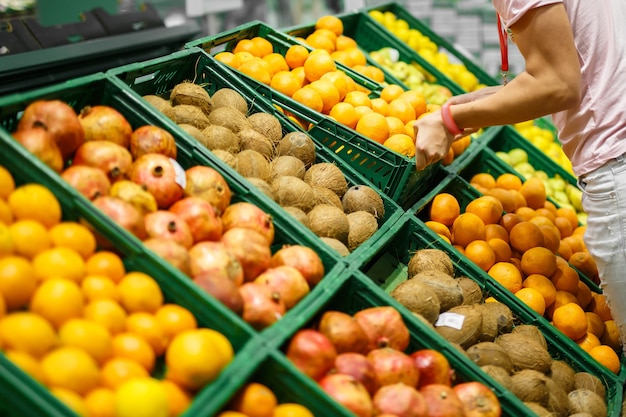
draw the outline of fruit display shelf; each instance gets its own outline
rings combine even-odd
[[[287,112],[295,115],[306,123],[312,126],[307,132],[319,146],[330,149],[342,163],[356,171],[403,208],[407,207],[432,186],[429,179],[434,164],[419,172],[415,168],[415,160],[400,154],[370,139],[316,111],[297,102],[286,95],[278,92],[267,85],[259,82],[240,72],[220,63],[232,76],[242,79],[253,89],[256,96],[263,97]],[[207,53],[212,55],[224,50],[232,50],[238,41],[258,36],[264,37],[272,43],[276,52],[284,54],[288,47],[297,43],[296,39],[257,21],[224,32],[188,43],[186,47],[198,47]],[[337,66],[362,86],[376,93],[376,89],[380,90],[380,84],[372,84],[370,80],[339,64]]]
[[[229,72],[215,59],[196,48],[192,48],[156,59],[115,68],[107,72],[113,82],[139,106],[145,107],[148,112],[151,108],[141,97],[145,95],[158,95],[167,96],[175,85],[186,80],[194,80],[212,94],[217,90],[225,87],[235,89],[249,104],[249,113],[263,112],[274,116],[282,123],[284,135],[290,132],[302,131],[302,129],[289,119],[272,104],[256,94],[251,88],[237,79],[230,76]],[[348,265],[361,256],[362,252],[374,249],[383,244],[388,235],[388,231],[402,215],[403,211],[390,197],[380,193],[384,206],[385,212],[378,220],[379,228],[368,240],[342,259]],[[341,162],[330,148],[316,144],[316,162],[330,162],[338,165],[348,181],[348,186],[363,185],[376,188],[368,179],[348,165]],[[180,138],[184,138],[191,147],[206,155],[211,153],[171,120],[163,120],[170,130],[177,131]],[[275,211],[285,211],[271,200],[266,202]],[[248,183],[245,178],[240,178],[241,182]],[[239,176],[236,171],[232,176]],[[320,241],[318,245],[326,245]]]

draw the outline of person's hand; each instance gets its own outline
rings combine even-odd
[[[414,128],[416,132],[416,150],[415,154],[416,168],[419,172],[424,169],[429,165],[440,160],[446,156],[452,143],[456,138],[449,133],[442,120],[440,111],[439,110],[417,120],[414,124]],[[458,134],[459,138],[465,135],[465,131],[462,136]]]

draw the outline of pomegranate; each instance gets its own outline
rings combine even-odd
[[[135,207],[131,204],[119,198],[108,196],[101,196],[94,199],[93,202],[94,206],[102,211],[116,222],[116,223],[142,241],[147,237],[145,227],[143,214]],[[99,232],[95,231],[96,236],[99,236]]]
[[[250,229],[240,228],[232,228],[222,235],[221,242],[225,244],[226,249],[234,255],[238,259],[242,266],[244,273],[244,281],[253,281],[255,278],[269,267],[271,256],[272,256],[269,244],[264,236],[260,233]]]
[[[72,160],[72,165],[86,165],[102,169],[107,175],[111,183],[126,178],[129,171],[133,163],[130,152],[125,148],[112,142],[104,141],[89,141],[80,146],[76,151]]]
[[[402,351],[406,350],[410,341],[410,334],[400,314],[395,308],[388,306],[379,306],[365,309],[354,314],[354,317],[364,330],[369,340],[368,350],[383,347],[390,347]]]
[[[334,347],[328,338],[320,332],[313,329],[300,329],[292,338],[289,342],[286,351],[286,355],[298,369],[311,378],[318,381],[324,377],[334,366],[337,353]]]
[[[293,307],[311,291],[307,282],[298,270],[289,266],[280,266],[267,269],[255,278],[254,282],[268,287],[273,291],[279,293],[281,298],[285,304],[287,311]]]
[[[149,237],[154,238],[161,238],[174,240],[188,250],[193,244],[193,238],[190,229],[186,222],[175,214],[167,210],[159,210],[145,214],[144,218],[146,231]]]
[[[333,399],[359,417],[372,417],[374,412],[372,400],[370,395],[362,384],[350,375],[338,374],[329,374],[319,382],[320,387]]]
[[[185,171],[186,181],[186,185],[184,191],[184,196],[193,196],[201,198],[213,205],[217,212],[220,216],[230,204],[232,195],[230,187],[222,175],[216,170],[207,166],[196,165],[196,166],[189,168]]]
[[[34,127],[33,128],[16,131],[12,134],[15,139],[19,143],[43,163],[53,170],[58,173],[62,172],[64,164],[63,156],[54,139],[44,127]]]
[[[377,413],[385,413],[400,417],[427,417],[429,416],[426,402],[422,394],[415,388],[402,383],[397,383],[381,387],[372,398],[374,407]]]
[[[247,202],[238,202],[230,205],[225,209],[221,217],[223,223],[224,231],[237,227],[249,228],[263,234],[267,239],[270,245],[273,242],[275,233],[273,221],[271,216],[254,204]]]
[[[152,153],[162,154],[173,159],[177,159],[177,149],[174,137],[167,131],[159,127],[151,125],[145,125],[134,130],[130,136],[129,147],[134,160],[145,154]]]
[[[190,259],[189,254],[186,248],[174,240],[165,238],[159,238],[148,238],[143,242],[146,247],[154,252],[161,258],[189,277],[190,275]]]
[[[296,268],[302,273],[311,288],[319,283],[324,276],[325,272],[324,265],[321,259],[317,253],[309,247],[301,245],[285,245],[272,256],[271,262],[271,266],[288,265]]]
[[[134,182],[143,186],[154,196],[159,209],[167,209],[174,203],[182,198],[184,187],[182,187],[177,172],[175,161],[164,155],[153,153],[143,155],[133,162],[129,174],[129,179]]]
[[[339,311],[330,310],[323,313],[318,324],[318,330],[327,336],[331,341],[335,347],[338,353],[350,352],[367,353],[367,349],[369,341],[364,331],[358,322],[349,314]]]
[[[63,158],[66,162],[84,141],[84,132],[77,115],[73,108],[66,103],[60,100],[38,100],[31,103],[26,107],[17,127],[17,131],[26,130],[38,126],[43,126],[52,136],[62,154]]]
[[[210,272],[206,272],[198,275],[193,278],[193,281],[202,289],[222,303],[228,308],[240,316],[243,311],[243,297],[239,291],[239,287],[227,276]]]
[[[372,363],[375,372],[376,380],[379,386],[389,385],[401,382],[412,387],[417,387],[419,379],[419,373],[412,358],[405,353],[392,348],[378,348],[370,351],[367,355],[368,360]]]
[[[463,405],[465,417],[500,417],[502,413],[501,405],[496,395],[485,385],[476,381],[471,381],[458,384],[452,388]]]
[[[170,206],[169,211],[175,213],[187,223],[191,231],[193,237],[194,243],[205,241],[217,241],[221,238],[223,230],[222,221],[211,204],[200,198],[194,197],[185,197]]]
[[[243,283],[244,277],[243,269],[239,261],[226,247],[222,242],[205,241],[194,244],[189,250],[191,276],[195,277],[204,273],[213,273],[228,277],[235,285],[239,286]]]
[[[69,184],[81,194],[91,201],[98,197],[108,195],[110,190],[111,185],[109,180],[105,173],[101,169],[84,165],[72,165],[61,172],[61,177]]]
[[[430,384],[419,389],[419,392],[423,395],[428,407],[428,417],[464,417],[464,406],[453,389],[449,386],[441,384]]]
[[[420,375],[418,386],[419,389],[423,386],[431,384],[442,384],[450,386],[452,383],[453,372],[447,359],[443,354],[436,350],[432,349],[420,349],[410,354]]]
[[[243,305],[242,318],[255,329],[261,330],[271,325],[283,317],[285,313],[285,306],[278,293],[271,291],[269,288],[250,282],[242,284],[239,288],[239,292],[243,300]]]
[[[377,391],[378,385],[376,381],[375,372],[372,364],[365,355],[354,352],[345,352],[338,354],[335,360],[334,367],[331,372],[350,375],[363,384],[367,391],[372,395]]]
[[[92,106],[85,106],[77,116],[83,128],[85,137],[85,141],[101,140],[113,142],[125,148],[129,147],[132,130],[131,125],[123,115],[115,109],[106,105],[96,105]]]

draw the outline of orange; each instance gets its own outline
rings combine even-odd
[[[168,339],[160,323],[153,314],[142,312],[138,312],[128,315],[126,322],[126,331],[138,335],[149,343],[157,356],[159,356],[164,352],[168,342]]]
[[[416,119],[415,111],[412,105],[406,100],[400,99],[396,99],[389,102],[388,107],[388,115],[397,117],[402,120],[405,124],[410,122]]]
[[[99,251],[93,254],[86,260],[85,269],[86,275],[104,275],[110,278],[117,283],[123,278],[126,273],[125,267],[122,260],[119,255],[118,255],[113,252],[102,250],[104,251]]]
[[[332,31],[336,36],[340,36],[343,32],[344,28],[343,23],[339,18],[333,15],[325,15],[318,18],[315,23],[315,29],[326,29]]]
[[[88,411],[85,404],[84,399],[80,395],[73,391],[68,389],[57,387],[51,387],[49,392],[53,395],[64,404],[78,416],[88,416]]]
[[[588,331],[596,336],[596,337],[601,338],[604,332],[605,327],[604,323],[599,315],[593,312],[585,311],[588,327]]]
[[[251,40],[253,47],[253,51],[249,51],[255,55],[261,57],[261,58],[270,54],[273,53],[273,46],[271,42],[266,39],[259,36],[254,36]]]
[[[569,221],[573,231],[575,229],[579,226],[579,224],[578,218],[576,212],[573,208],[567,207],[560,207],[556,209],[556,216],[558,217],[562,217],[568,220]]]
[[[388,103],[383,99],[379,97],[375,98],[371,99],[372,110],[384,116],[388,116],[389,109],[388,108]],[[402,129],[404,128],[404,124],[402,124]]]
[[[490,189],[495,187],[496,183],[496,179],[491,174],[487,173],[478,173],[471,177],[470,182],[471,185],[479,185],[486,189]]]
[[[100,324],[107,328],[112,335],[120,333],[125,330],[125,326],[127,314],[120,304],[114,300],[106,298],[104,299],[97,299],[90,302],[84,307],[84,317],[87,319]]]
[[[507,230],[499,222],[496,224],[485,224],[486,232],[486,241],[494,238],[500,239],[508,243],[509,241],[509,235]]]
[[[107,276],[101,275],[87,275],[81,283],[81,288],[87,302],[90,302],[99,299],[108,298],[119,302],[121,299],[119,291],[115,282]]]
[[[521,206],[516,209],[515,212],[517,214],[525,221],[529,221],[536,216],[536,214],[535,210],[529,207],[525,206]]]
[[[370,112],[363,115],[359,120],[355,128],[356,131],[366,137],[374,141],[382,144],[389,136],[389,128],[385,116],[374,112]]]
[[[322,99],[323,104],[322,113],[328,114],[332,108],[335,104],[339,103],[340,97],[339,92],[332,82],[325,80],[318,79],[318,80],[311,82],[309,86],[317,91]]]
[[[543,234],[538,226],[528,221],[522,221],[512,227],[509,233],[510,243],[511,247],[522,253],[534,247],[543,246],[544,242]]]
[[[343,51],[348,49],[355,48],[358,46],[356,42],[353,38],[343,35],[339,35],[336,40],[336,49],[340,51]]]
[[[599,363],[607,368],[611,371],[616,374],[620,374],[621,365],[619,357],[615,351],[611,347],[604,345],[600,345],[592,348],[589,352],[590,356],[591,356]]]
[[[114,357],[104,364],[101,369],[101,386],[111,389],[116,389],[124,382],[130,379],[149,377],[148,371],[140,364],[134,360],[122,357]]]
[[[243,39],[239,41],[238,41],[234,48],[232,52],[235,53],[244,52],[244,51],[252,54],[256,53],[254,52],[255,46],[251,39]]]
[[[561,239],[557,253],[560,256],[564,259],[569,259],[573,253],[571,248],[568,243]]]
[[[437,194],[433,199],[430,206],[429,211],[430,220],[438,222],[447,226],[451,226],[455,220],[460,214],[460,206],[459,202],[455,196],[449,193],[442,192]]]
[[[494,252],[495,256],[495,262],[505,262],[509,261],[512,255],[511,249],[509,245],[505,240],[498,238],[492,238],[487,240],[487,242]]]
[[[232,411],[228,410],[226,411],[221,412],[215,417],[248,417],[247,415],[236,411]]]
[[[339,93],[340,97],[340,100],[343,100],[349,91],[349,85],[348,81],[349,77],[344,73],[340,71],[332,71],[326,73],[322,75],[321,80],[330,81],[335,87]]]
[[[548,220],[550,225],[554,225],[554,224],[556,217],[549,208],[541,207],[543,208],[539,208],[535,211],[538,217],[547,219]],[[548,224],[547,221],[546,224]]]
[[[13,221],[14,220],[12,211],[11,210],[8,204],[4,199],[0,198],[0,223],[4,223],[6,226],[10,225]]]
[[[556,259],[556,255],[546,248],[544,247],[538,246],[529,249],[523,252],[521,260],[521,266],[522,270],[526,275],[539,274],[549,277],[556,271],[557,266]]]
[[[578,300],[579,305],[585,309],[588,307],[592,300],[592,292],[588,285],[583,281],[579,279],[578,282],[578,289],[576,293],[576,297]]]
[[[526,200],[528,207],[535,209],[543,207],[547,198],[545,186],[542,180],[536,177],[532,177],[527,179],[522,185],[519,190]]]
[[[410,136],[411,138],[415,140],[416,138],[416,134],[415,130],[414,123],[413,121],[410,122],[405,124],[404,130],[406,134]]]
[[[322,98],[316,90],[312,88],[307,85],[301,88],[294,93],[292,97],[295,101],[318,112],[322,111],[324,107],[324,103]]]
[[[581,339],[587,332],[587,322],[585,312],[577,303],[568,303],[555,309],[552,316],[552,324],[566,336],[573,340]]]
[[[328,52],[324,51],[320,51],[309,54],[303,65],[306,78],[311,82],[320,79],[323,74],[337,70],[336,64]]]
[[[599,282],[599,275],[596,262],[590,254],[585,250],[579,251],[573,253],[568,260],[571,265],[587,277],[593,281],[597,283]]]
[[[300,404],[294,403],[283,403],[277,405],[274,411],[273,417],[314,417],[311,411],[307,408]]]
[[[444,236],[448,239],[450,240],[451,238],[451,233],[448,227],[442,223],[433,220],[425,221],[425,225],[429,228],[436,233]]]
[[[251,59],[241,64],[237,69],[237,70],[250,77],[264,84],[269,85],[271,81],[271,73],[269,69],[269,65],[264,61],[260,57],[255,59]]]
[[[620,337],[620,333],[614,320],[613,319],[604,321],[604,330],[602,335],[600,339],[602,344],[608,345],[616,351],[620,351],[622,349],[622,345]]]
[[[155,314],[155,317],[159,323],[165,335],[169,340],[183,331],[197,328],[197,321],[193,314],[187,309],[181,306],[174,304],[165,304],[159,308]]]
[[[234,55],[235,56],[238,63],[238,64],[237,68],[242,64],[256,58],[253,54],[247,51],[238,51],[240,52],[235,52]]]
[[[8,311],[20,309],[25,306],[30,300],[36,288],[36,283],[35,274],[30,262],[25,258],[13,255],[0,258],[0,293],[3,297]]]
[[[474,213],[465,212],[456,217],[452,225],[452,234],[454,243],[465,247],[471,242],[475,240],[484,240],[486,235],[486,229],[483,220]]]
[[[62,216],[60,203],[51,191],[47,188],[39,184],[32,183],[22,185],[16,188],[8,197],[7,201],[16,220],[29,219],[38,221],[48,228],[52,227],[60,222]]]
[[[302,86],[300,82],[296,77],[296,76],[289,71],[279,71],[273,75],[270,82],[270,86],[277,91],[290,97]]]
[[[353,65],[364,65],[368,62],[367,61],[365,54],[357,47],[351,47],[353,48],[348,48],[344,50],[348,53],[350,59],[353,63]]]
[[[372,109],[372,105],[370,97],[365,93],[361,91],[351,91],[346,94],[343,101],[353,105],[354,107],[361,106],[366,106]]]
[[[557,289],[549,278],[543,275],[539,274],[530,274],[523,280],[522,285],[525,288],[532,288],[538,291],[544,297],[545,303],[545,308],[549,307],[555,303],[556,299]]]
[[[39,315],[31,312],[16,312],[6,316],[0,320],[0,340],[3,347],[8,350],[13,349],[27,353],[36,358],[40,358],[56,345],[57,341],[57,336],[55,331],[49,322]]]
[[[323,34],[316,31],[307,36],[305,40],[307,45],[308,45],[315,50],[323,50],[331,53],[335,51],[335,40],[328,37]]]
[[[544,205],[544,208],[551,212],[553,216],[557,217],[557,208],[555,204],[548,200],[547,199]]]
[[[233,53],[228,51],[222,51],[224,52],[220,52],[214,56],[214,58],[222,63],[231,67],[236,68],[240,65],[239,57]]]
[[[36,290],[30,302],[30,310],[35,313],[39,314],[46,319],[58,330],[67,320],[83,316],[84,297],[80,288],[75,282],[65,278],[51,278],[41,283]]]
[[[466,257],[484,271],[488,271],[496,262],[496,255],[494,250],[485,240],[473,240],[465,246],[464,253]]]
[[[40,362],[35,357],[28,353],[24,351],[10,349],[12,350],[5,350],[4,353],[7,359],[11,361],[15,365],[25,372],[37,381],[41,383],[45,383],[44,378],[43,372],[41,368]]]
[[[556,290],[566,291],[576,295],[578,291],[579,283],[579,277],[577,272],[566,263],[559,263],[556,268],[553,274],[552,273],[549,277],[555,286]]]
[[[554,223],[557,228],[559,231],[562,238],[564,238],[572,235],[573,229],[570,222],[567,218],[561,216],[557,216],[555,219]]]
[[[115,393],[112,388],[98,387],[85,395],[84,400],[87,411],[87,415],[90,417],[115,417]]]
[[[156,281],[152,277],[142,272],[136,271],[127,273],[123,279],[118,283],[118,287],[121,297],[121,303],[128,313],[142,312],[155,313],[163,304],[163,295],[161,289]]]
[[[339,102],[330,110],[329,115],[338,122],[350,128],[354,129],[358,121],[358,117],[356,112],[354,108],[351,104],[344,102]]]
[[[5,199],[15,190],[15,182],[10,172],[4,167],[0,165],[0,198]]]
[[[454,141],[451,145],[451,149],[454,153],[455,157],[461,155],[467,148],[471,143],[471,136],[467,136],[462,138],[461,138]]]
[[[148,373],[153,370],[156,358],[155,352],[150,344],[144,338],[137,334],[129,332],[124,332],[113,336],[112,342],[113,356],[117,358],[125,358],[133,361],[141,365]]]
[[[383,143],[384,146],[396,152],[409,158],[415,157],[415,144],[413,139],[407,135],[403,133],[398,133],[390,136]]]
[[[585,251],[585,245],[582,237],[573,233],[569,236],[568,237],[562,238],[562,241],[566,243],[571,248],[572,252],[572,254]]]
[[[480,217],[485,225],[498,223],[502,215],[503,209],[501,202],[494,197],[490,196],[481,196],[469,202],[465,210],[466,213],[472,213]]]
[[[577,235],[581,237],[581,239],[584,235],[586,231],[586,225],[580,225],[576,227],[575,226],[573,233],[573,235]]]
[[[426,113],[427,109],[427,103],[425,98],[423,94],[417,90],[409,90],[403,92],[398,98],[403,100],[407,100],[412,106],[416,114],[416,118]]]
[[[67,247],[54,247],[43,251],[38,254],[33,258],[32,263],[37,279],[41,281],[47,279],[52,276],[57,277],[62,277],[80,284],[85,275],[85,261],[81,254],[75,250]]]
[[[299,82],[300,86],[301,87],[302,87],[308,84],[308,81],[305,76],[303,67],[296,67],[290,71],[294,78]]]
[[[402,87],[396,84],[388,84],[381,90],[380,97],[388,103],[390,103],[394,100],[400,97],[405,91]]]
[[[571,303],[578,303],[576,296],[569,292],[565,291],[557,290],[555,299],[554,303],[546,308],[546,312],[545,317],[552,321],[553,314],[555,309],[566,304]]]
[[[522,186],[522,182],[521,178],[514,174],[510,173],[503,173],[496,178],[496,182],[495,186],[501,188],[512,190],[520,190],[521,186]]]
[[[176,417],[182,414],[188,408],[192,401],[192,395],[173,382],[168,380],[161,380],[161,384],[165,390],[168,402],[169,412],[168,417]]]
[[[544,246],[548,249],[554,254],[557,254],[561,243],[560,234],[557,228],[554,226],[541,225],[540,229],[544,237]]]
[[[332,58],[335,62],[339,64],[339,63],[344,65],[348,67],[353,67],[353,64],[351,56],[346,51],[342,50],[335,50],[330,54]]]
[[[589,311],[594,312],[599,315],[603,321],[613,320],[610,308],[607,302],[605,294],[599,294],[592,291],[592,300],[588,307]]]
[[[386,116],[387,123],[389,127],[390,136],[397,134],[403,134],[409,137],[414,144],[415,140],[411,136],[406,134],[405,124],[398,118],[394,116]],[[373,99],[372,104],[374,107],[374,101],[379,99]]]
[[[517,202],[515,196],[515,191],[503,189],[503,188],[494,187],[494,188],[484,190],[483,193],[484,194],[494,197],[500,201],[502,205],[505,212],[513,212],[518,208]]]
[[[371,65],[366,65],[362,66],[354,67],[352,68],[366,77],[371,79],[382,84],[385,80],[385,74],[381,69]]]
[[[541,293],[534,288],[526,287],[515,292],[515,296],[521,300],[524,303],[531,309],[541,316],[545,313],[546,305],[545,299]]]
[[[74,250],[86,259],[94,253],[96,248],[96,241],[94,236],[90,230],[85,226],[79,223],[67,221],[54,226],[49,230],[52,246],[57,247],[66,247]]]
[[[305,46],[296,44],[289,47],[285,55],[285,60],[289,67],[292,69],[303,66],[306,59],[309,55],[309,50]]]
[[[270,75],[274,75],[282,71],[289,72],[290,70],[289,66],[286,61],[282,54],[275,53],[271,53],[264,56],[262,59],[269,64],[270,68]]]
[[[373,110],[369,107],[362,105],[354,107],[355,111],[356,114],[358,119],[357,122],[366,114],[373,112]],[[356,129],[356,124],[355,127]]]
[[[582,339],[575,340],[575,343],[583,349],[584,351],[589,352],[593,348],[600,345],[601,344],[599,338],[591,332],[587,332],[586,335],[581,338]]]
[[[66,321],[59,330],[58,335],[61,346],[70,346],[78,348],[86,352],[99,364],[101,364],[111,357],[113,350],[111,334],[107,328],[102,325],[86,319],[77,318]]]
[[[72,391],[80,395],[84,395],[93,389],[100,385],[100,371],[98,365],[95,360],[84,351],[78,348],[69,346],[57,348],[44,356],[41,361],[42,370],[48,386],[58,388],[64,388]]]
[[[12,241],[14,254],[23,256],[29,259],[33,259],[36,255],[45,250],[50,248],[52,244],[48,231],[43,224],[36,220],[25,219],[16,221],[8,226],[8,232]]]
[[[508,262],[497,262],[487,271],[489,276],[493,278],[504,287],[513,293],[515,293],[521,289],[523,280],[521,273],[516,266]]]
[[[274,411],[277,405],[277,399],[274,393],[266,386],[257,382],[252,382],[245,385],[240,392],[237,393],[231,404],[231,409],[241,412],[250,417],[274,417]]]

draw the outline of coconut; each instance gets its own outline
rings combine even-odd
[[[526,402],[535,402],[547,409],[549,394],[547,388],[547,382],[549,379],[545,374],[539,371],[530,369],[525,369],[519,371],[512,375],[511,380],[512,383],[511,392],[521,400]]]
[[[331,190],[327,188],[323,187],[314,186],[313,189],[315,193],[316,197],[316,204],[329,204],[337,207],[343,211],[343,207],[340,198]]]
[[[334,238],[345,244],[348,242],[349,230],[349,222],[346,214],[340,209],[334,206],[325,204],[318,204],[310,210],[307,214],[310,229],[319,237],[329,237]]]
[[[290,155],[281,155],[283,156],[278,156],[272,159],[270,163],[270,182],[281,176],[291,176],[303,179],[306,169],[303,162],[299,159]]]
[[[432,322],[431,322],[427,319],[422,314],[414,312],[411,312],[411,314],[419,320],[426,326],[433,331],[437,331],[436,330]]]
[[[237,133],[245,128],[250,128],[250,125],[245,115],[233,108],[227,107],[221,107],[213,110],[209,115],[208,119],[211,124],[223,126],[229,129],[235,133]]]
[[[432,270],[437,270],[445,273],[453,277],[454,275],[454,267],[450,258],[444,250],[428,248],[426,249],[420,249],[414,252],[408,263],[408,275],[413,276],[423,271]]]
[[[268,113],[259,112],[248,116],[248,120],[253,129],[270,139],[274,145],[278,145],[282,138],[283,137],[282,126],[278,118]]]
[[[370,187],[365,185],[352,185],[345,193],[342,198],[342,202],[345,212],[348,213],[355,211],[362,210],[368,211],[378,218],[384,217],[385,211],[384,203],[379,193]]]
[[[283,209],[306,227],[309,228],[309,225],[308,218],[305,212],[297,207],[285,206]]]
[[[214,109],[222,107],[229,107],[237,110],[246,116],[248,109],[248,105],[245,99],[240,93],[233,89],[225,87],[223,87],[216,91],[215,91],[211,97],[213,106]]]
[[[176,85],[172,90],[170,97],[171,104],[175,107],[181,105],[191,105],[200,108],[205,115],[211,113],[213,107],[211,98],[208,92],[204,88],[197,84],[190,82],[183,82]]]
[[[174,120],[178,125],[184,124],[188,124],[193,126],[200,130],[204,130],[210,123],[208,118],[206,114],[197,106],[186,104],[181,104],[173,107],[174,116]]]
[[[463,292],[463,304],[469,305],[476,304],[481,304],[484,302],[482,290],[480,286],[476,282],[470,278],[463,276],[456,278]]]
[[[212,153],[220,159],[227,165],[231,168],[236,169],[237,164],[237,160],[235,156],[231,153],[227,151],[219,149],[217,149],[212,151]]]
[[[341,256],[347,256],[351,253],[350,252],[345,244],[336,239],[332,238],[324,237],[319,238],[334,250]]]
[[[480,342],[469,347],[466,351],[469,357],[479,366],[494,365],[503,368],[510,375],[513,371],[513,364],[506,350],[505,350],[499,345],[494,342]]]
[[[435,292],[430,287],[425,284],[413,279],[409,279],[402,282],[390,292],[391,296],[410,311],[421,315],[428,323],[434,324],[438,317],[440,312],[440,303]]]
[[[596,393],[590,390],[584,389],[577,389],[568,393],[569,407],[569,411],[571,414],[576,413],[588,413],[595,417],[607,417],[607,407],[603,397],[601,397]]]
[[[313,187],[323,187],[331,190],[340,198],[344,195],[348,188],[348,185],[345,177],[343,173],[335,164],[326,162],[321,162],[315,164],[308,168],[304,176],[304,181]]]
[[[494,341],[504,348],[508,352],[511,359],[516,370],[524,370],[528,369],[537,371],[545,374],[550,368],[552,359],[548,351],[533,340],[523,335],[511,333],[499,335]]]
[[[568,412],[569,401],[568,400],[568,393],[555,381],[550,378],[548,378],[546,382],[546,386],[548,391],[549,396],[548,400],[547,409],[554,412],[560,417],[568,417],[569,413]]]
[[[553,359],[550,369],[547,374],[550,378],[560,385],[566,393],[567,393],[575,389],[575,372],[565,361]]]
[[[236,154],[236,171],[245,177],[253,177],[268,181],[270,169],[268,160],[261,154],[253,150],[244,150]]]
[[[291,132],[285,135],[279,142],[277,150],[277,155],[289,155],[294,156],[299,159],[304,163],[306,168],[310,167],[315,163],[316,155],[316,149],[313,141],[310,136],[303,132],[295,131],[297,132]]]
[[[595,375],[584,371],[575,373],[574,378],[574,389],[584,389],[589,390],[594,392],[603,398],[606,396],[606,389],[604,385],[600,379]]]
[[[482,320],[482,316],[479,310],[474,305],[458,305],[440,314],[435,324],[436,331],[447,340],[453,343],[458,343],[464,350],[477,343],[481,332]]]
[[[276,198],[276,202],[283,207],[288,206],[292,206],[298,208],[307,213],[315,206],[315,195],[313,190],[309,185],[299,178],[290,176],[282,176],[271,182],[272,189]]]
[[[189,124],[179,124],[181,125],[177,125],[197,141],[200,143],[204,143],[206,140],[201,130],[194,126]]]
[[[270,162],[273,159],[275,150],[274,145],[267,137],[251,128],[244,128],[237,133],[238,135],[242,150],[251,149],[263,154]]]
[[[483,326],[482,330],[481,341],[494,341],[497,336],[511,331],[513,324],[513,316],[512,312],[508,306],[499,302],[489,302],[487,303],[478,304],[478,305],[483,316]]]
[[[371,213],[364,211],[357,211],[347,215],[349,225],[348,242],[348,249],[352,252],[371,237],[378,231],[378,223],[375,217]],[[341,211],[341,208],[337,209]]]
[[[270,185],[265,181],[259,178],[253,177],[247,177],[246,179],[254,186],[258,189],[264,194],[268,197],[273,200],[275,200],[275,197],[272,189]]]
[[[518,324],[510,331],[515,334],[521,334],[530,338],[541,345],[545,349],[547,349],[547,342],[543,334],[537,326],[529,324]]]
[[[215,125],[208,125],[202,132],[205,140],[201,143],[210,150],[214,150],[221,149],[236,155],[240,150],[240,140],[238,136],[229,129],[223,126]]]
[[[154,107],[160,112],[173,121],[175,117],[173,108],[169,100],[167,100],[159,96],[155,95],[144,95],[143,98],[145,100]]]
[[[525,405],[533,412],[538,416],[541,417],[558,417],[554,414],[556,413],[551,412],[544,407],[537,403],[533,402],[524,402]]]
[[[567,417],[594,417],[592,414],[584,412],[585,413],[577,413],[571,414]],[[620,416],[625,416],[626,414],[626,413],[623,407]]]
[[[485,365],[480,367],[482,370],[505,388],[509,391],[512,385],[510,373],[503,368],[495,365]]]
[[[463,301],[463,293],[458,281],[447,274],[436,270],[427,270],[410,277],[411,279],[415,279],[429,286],[436,294],[440,302],[440,311],[444,312],[454,307],[461,305]]]

